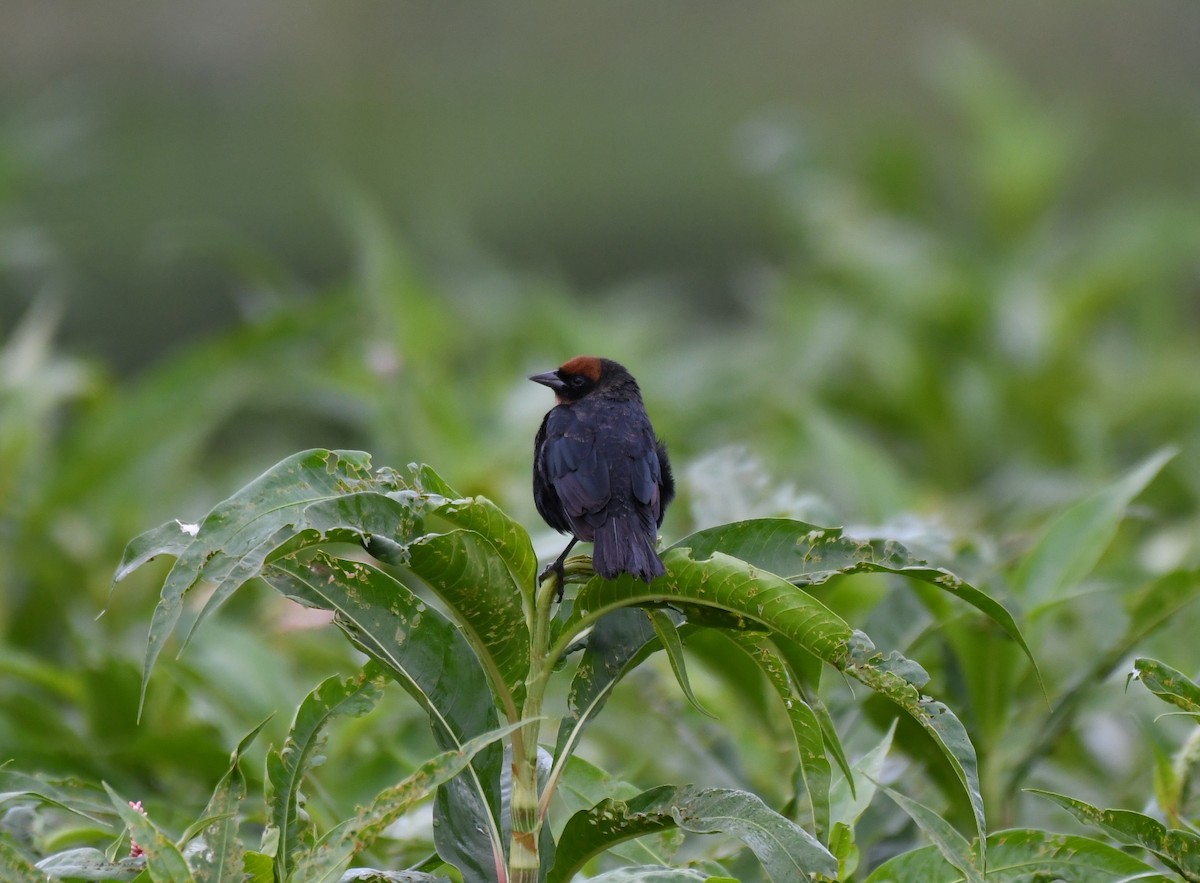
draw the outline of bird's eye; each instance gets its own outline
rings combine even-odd
[[[569,382],[572,387],[576,389],[580,389],[584,387],[586,383],[586,379],[580,375],[576,375],[571,377]]]

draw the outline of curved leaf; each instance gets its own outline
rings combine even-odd
[[[37,863],[36,867],[41,873],[33,879],[37,883],[45,883],[46,878],[79,878],[90,881],[105,880],[132,881],[145,871],[146,857],[126,858],[111,862],[104,853],[97,849],[89,847],[82,847],[67,850],[48,856]],[[14,874],[12,883],[25,882]],[[5,875],[4,880],[11,879]]]
[[[520,586],[515,583],[510,570],[489,540],[475,531],[466,529],[422,537],[409,546],[409,567],[437,593],[454,612],[490,679],[510,721],[518,719],[529,668],[529,631],[522,604]]]
[[[371,471],[368,453],[314,449],[286,458],[217,506],[197,526],[178,523],[179,534],[194,535],[185,546],[183,536],[171,533],[170,522],[135,539],[127,549],[116,579],[120,579],[154,555],[170,553],[178,556],[164,583],[148,635],[143,670],[142,703],[149,675],[168,637],[172,634],[182,613],[184,597],[201,579],[216,584],[215,601],[210,600],[207,611],[259,572],[269,553],[307,527],[303,513],[309,506],[326,499],[364,491],[400,491],[392,478],[380,479]]]
[[[687,868],[671,868],[658,865],[647,865],[615,869],[589,878],[589,883],[703,883],[714,879],[709,875]]]
[[[412,806],[429,795],[433,790],[462,772],[477,752],[505,736],[524,723],[511,724],[466,742],[460,749],[444,752],[422,764],[401,782],[380,792],[369,806],[360,808],[354,818],[345,821],[324,835],[312,849],[298,859],[291,877],[300,883],[329,883],[340,878],[347,864],[359,853],[369,848],[384,830]]]
[[[1039,789],[1026,789],[1031,793],[1041,796],[1061,806],[1082,822],[1102,828],[1120,842],[1139,847],[1151,852],[1189,881],[1200,881],[1200,835],[1181,829],[1169,829],[1156,819],[1135,811],[1115,809],[1101,809],[1075,798]]]
[[[555,862],[547,877],[547,883],[566,883],[593,856],[624,840],[676,827],[692,833],[726,833],[739,838],[753,851],[770,877],[777,883],[789,883],[817,873],[832,877],[837,873],[837,860],[806,831],[767,807],[758,797],[747,792],[724,789],[700,789],[689,786],[663,786],[645,792],[627,801],[606,800],[589,810],[575,814],[567,823],[560,838]]]
[[[1135,660],[1132,672],[1128,678],[1141,681],[1147,689],[1160,698],[1188,712],[1200,712],[1200,686],[1181,672],[1157,660],[1139,657]]]
[[[761,518],[722,525],[700,531],[675,543],[671,548],[691,548],[696,559],[719,551],[774,573],[798,586],[820,585],[842,575],[869,572],[896,574],[927,583],[966,602],[996,622],[1021,649],[1029,660],[1040,683],[1041,677],[1037,664],[1014,618],[1001,604],[946,569],[930,566],[897,541],[881,539],[858,539],[845,536],[840,528],[824,528],[786,518]]]
[[[344,681],[336,676],[329,678],[307,695],[298,708],[284,746],[267,754],[267,777],[269,788],[267,800],[268,824],[263,836],[264,842],[275,843],[275,875],[280,881],[289,879],[297,856],[311,848],[313,841],[311,829],[299,806],[300,787],[313,762],[314,753],[323,742],[323,729],[333,718],[344,715],[361,716],[374,708],[380,697],[383,675],[378,665],[372,662],[356,675]]]
[[[682,641],[678,633],[677,624],[670,615],[663,611],[654,609],[646,611],[659,641],[666,652],[670,666],[686,699],[699,713],[716,720],[716,715],[704,708],[694,694],[687,674]]]
[[[335,611],[335,621],[360,649],[379,662],[429,714],[435,739],[443,750],[459,750],[466,741],[496,728],[496,711],[483,669],[461,632],[437,610],[430,607],[394,578],[371,565],[318,553],[306,562],[292,556],[278,559],[264,571],[264,578],[281,592],[305,604]],[[466,770],[438,790],[435,806],[435,840],[442,858],[458,867],[467,881],[487,881],[495,878],[497,857],[504,857],[499,821],[500,809],[499,783],[503,753],[499,746],[488,746],[479,752]]]
[[[847,624],[815,598],[780,577],[718,552],[703,560],[695,560],[691,549],[677,547],[665,555],[666,575],[648,584],[625,575],[615,580],[591,579],[577,595],[571,619],[564,627],[565,634],[612,609],[633,604],[684,602],[708,606],[756,620],[895,702],[915,719],[932,737],[951,764],[968,797],[980,839],[986,830],[975,752],[964,727],[947,706],[919,693],[929,678],[919,666],[896,653],[879,654],[866,636],[852,631]]]
[[[880,786],[884,792],[904,810],[930,839],[944,859],[963,874],[967,883],[984,883],[984,876],[976,866],[976,857],[970,843],[949,824],[940,814],[918,802],[885,786]]]
[[[1043,878],[1075,883],[1111,883],[1118,880],[1136,880],[1168,883],[1167,879],[1146,864],[1110,845],[1090,838],[1031,829],[1014,829],[995,833],[987,838],[987,880],[999,883],[1015,883]],[[914,880],[923,883],[966,883],[963,874],[944,859],[934,846],[929,846],[902,854],[877,867],[866,879],[866,883],[907,883]]]
[[[481,496],[446,500],[433,510],[435,514],[458,527],[478,533],[489,541],[512,571],[512,576],[522,595],[531,603],[537,571],[537,558],[527,531],[490,500]]]
[[[216,787],[202,816],[213,821],[204,828],[203,835],[206,848],[197,852],[193,859],[193,869],[197,883],[240,883],[244,878],[244,847],[238,835],[237,809],[246,792],[245,778],[241,768],[241,757],[268,723],[269,717],[244,737],[231,754],[230,767]]]

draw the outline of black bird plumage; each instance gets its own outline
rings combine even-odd
[[[569,360],[556,370],[529,378],[555,391],[557,404],[547,413],[535,438],[533,489],[537,510],[551,527],[574,537],[547,572],[558,571],[561,598],[563,561],[577,541],[593,542],[593,570],[609,580],[625,572],[647,582],[665,572],[656,550],[658,528],[676,489],[665,446],[657,439],[642,401],[637,382],[623,366],[609,359],[582,356]]]

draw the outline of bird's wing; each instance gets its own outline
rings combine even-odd
[[[542,449],[542,462],[546,477],[555,489],[568,518],[574,520],[602,511],[610,500],[611,492],[608,458],[602,454],[594,428],[575,418],[572,410],[563,408],[548,420],[546,439]]]

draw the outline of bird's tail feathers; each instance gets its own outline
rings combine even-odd
[[[593,553],[593,569],[604,578],[611,579],[624,572],[647,582],[665,573],[665,568],[656,551],[657,531],[652,519],[647,526],[643,518],[632,516],[623,518],[612,518],[602,527],[596,531]]]

